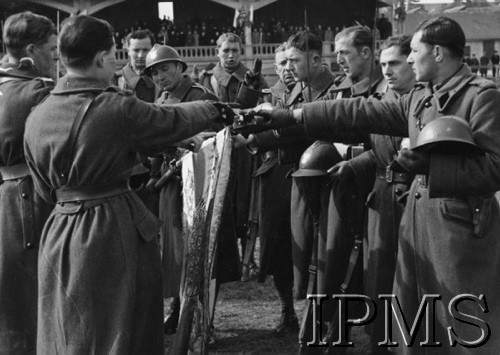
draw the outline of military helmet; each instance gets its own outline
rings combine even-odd
[[[151,75],[150,73],[153,66],[160,63],[169,61],[173,61],[181,63],[183,67],[183,72],[187,70],[187,65],[181,58],[178,52],[173,48],[169,46],[155,44],[146,57],[146,65],[145,72],[147,75]]]
[[[318,140],[304,151],[299,162],[299,169],[291,175],[295,177],[318,177],[327,175],[328,170],[342,159],[335,146],[330,142],[322,141]]]
[[[418,136],[414,150],[427,152],[432,151],[446,154],[469,153],[484,153],[474,141],[471,128],[466,120],[452,115],[440,117],[424,126]]]

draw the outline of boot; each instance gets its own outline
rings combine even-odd
[[[282,304],[282,310],[280,320],[278,324],[273,331],[279,336],[285,336],[283,335],[298,333],[299,329],[298,319],[294,309],[292,305],[286,305]]]
[[[180,305],[180,298],[178,297],[174,297],[173,299],[172,297],[172,301],[170,304],[170,308],[165,318],[164,323],[164,333],[168,335],[170,334],[174,334],[176,331],[179,319]]]

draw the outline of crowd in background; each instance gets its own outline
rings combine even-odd
[[[115,28],[115,41],[119,50],[126,47],[126,37],[131,31],[142,29],[149,29],[155,36],[157,43],[175,47],[190,46],[205,46],[214,45],[218,37],[223,33],[230,32],[238,34],[244,42],[245,38],[244,31],[240,21],[235,28],[232,23],[217,25],[217,21],[211,19],[197,23],[193,22],[181,24],[176,24],[169,18],[164,16],[163,19],[156,19],[141,21],[136,21],[133,26],[125,28]],[[261,22],[252,24],[252,44],[275,43],[280,43],[284,42],[293,34],[305,29],[305,24],[294,24],[287,21],[280,21],[273,18],[267,23]],[[314,24],[309,28],[324,41],[333,42],[336,34],[346,27],[344,26]],[[386,17],[382,17],[377,23],[378,30],[380,39],[386,39],[392,31],[392,26]]]

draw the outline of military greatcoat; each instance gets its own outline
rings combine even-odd
[[[240,280],[240,263],[235,236],[244,240],[246,239],[248,223],[250,214],[251,182],[254,166],[254,157],[242,148],[233,152],[231,156],[231,167],[232,171],[227,194],[227,200],[223,214],[220,231],[220,242],[218,254],[224,256],[217,259],[217,269],[218,281],[223,282]],[[213,75],[205,77],[203,85],[216,94],[220,101],[239,104],[241,108],[249,108],[257,106],[262,90],[255,90],[249,87],[244,83],[245,75],[249,69],[241,63],[232,73],[226,72],[218,62],[213,71]],[[267,84],[261,75],[260,79],[262,88],[266,88]]]
[[[443,115],[455,115],[468,121],[476,144],[484,151],[485,155],[463,154],[430,154],[430,166],[428,174],[416,176],[410,188],[406,207],[402,219],[401,233],[399,238],[396,272],[393,290],[409,323],[413,321],[424,295],[438,295],[441,299],[435,302],[435,338],[443,346],[426,348],[417,345],[423,340],[424,324],[419,328],[419,335],[412,347],[405,346],[397,326],[393,327],[393,334],[399,344],[396,352],[406,354],[460,354],[464,353],[493,354],[500,350],[500,284],[497,279],[500,272],[500,229],[499,206],[494,195],[500,188],[500,105],[500,95],[493,83],[475,76],[467,66],[462,66],[455,75],[439,86],[429,84],[418,86],[407,95],[395,101],[357,98],[350,100],[326,101],[305,106],[303,110],[304,124],[308,133],[314,135],[330,132],[331,136],[338,138],[342,130],[354,128],[368,132],[410,137],[410,145],[414,146],[419,133],[425,125]],[[481,328],[457,320],[448,309],[451,299],[462,294],[483,295],[486,301],[465,301],[459,304],[459,311],[486,322],[492,333],[486,344],[473,349],[468,349],[459,345],[454,348],[450,347],[447,327],[450,326],[459,337],[468,341],[478,340],[481,336]]]
[[[159,209],[159,217],[163,222],[160,232],[160,237],[163,242],[162,262],[163,274],[163,286],[164,298],[173,297],[179,297],[182,269],[184,247],[182,229],[183,222],[182,215],[182,182],[180,176],[174,174],[160,190]],[[207,89],[200,85],[194,83],[188,75],[184,75],[182,80],[178,84],[171,92],[162,92],[156,103],[162,105],[170,105],[185,102],[196,101],[202,99],[209,99],[211,95],[213,100],[217,98],[213,95],[207,93]],[[173,148],[171,153],[166,153],[163,165],[161,169],[162,175],[166,173],[170,168],[169,164],[172,159],[179,158],[179,154],[176,148]]]
[[[30,66],[18,68],[7,64],[0,71],[0,354],[36,354],[37,276],[37,261],[39,240],[44,223],[52,209],[52,205],[47,204],[35,193],[32,181],[24,158],[23,141],[25,122],[32,108],[40,102],[49,92],[53,86],[52,80],[39,78],[38,73]]]
[[[182,140],[210,127],[219,112],[213,105],[203,102],[165,106],[157,106],[143,102],[132,95],[114,88],[105,89],[105,84],[94,79],[77,77],[62,77],[49,97],[31,113],[26,126],[25,148],[28,164],[33,175],[36,189],[46,201],[59,201],[47,222],[42,235],[39,258],[39,306],[37,350],[39,354],[163,354],[163,306],[160,255],[157,240],[160,222],[126,186],[138,152],[149,155],[158,154],[175,142]],[[72,155],[68,157],[66,142],[78,112],[88,96],[95,96],[76,136]]]

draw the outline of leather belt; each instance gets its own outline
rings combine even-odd
[[[9,166],[4,166],[0,167],[0,182],[11,180],[19,179],[24,177],[30,175],[30,172],[26,163],[20,163],[22,164],[18,164]]]
[[[407,184],[409,185],[412,181],[410,174],[402,172],[397,172],[393,170],[388,166],[384,169],[377,168],[377,177],[380,179],[384,180],[389,183],[400,183]]]
[[[62,188],[55,191],[55,194],[57,199],[57,203],[74,202],[78,202],[90,200],[106,198],[115,196],[126,192],[131,191],[127,182],[122,182],[120,183],[104,185],[86,186],[70,188]]]

